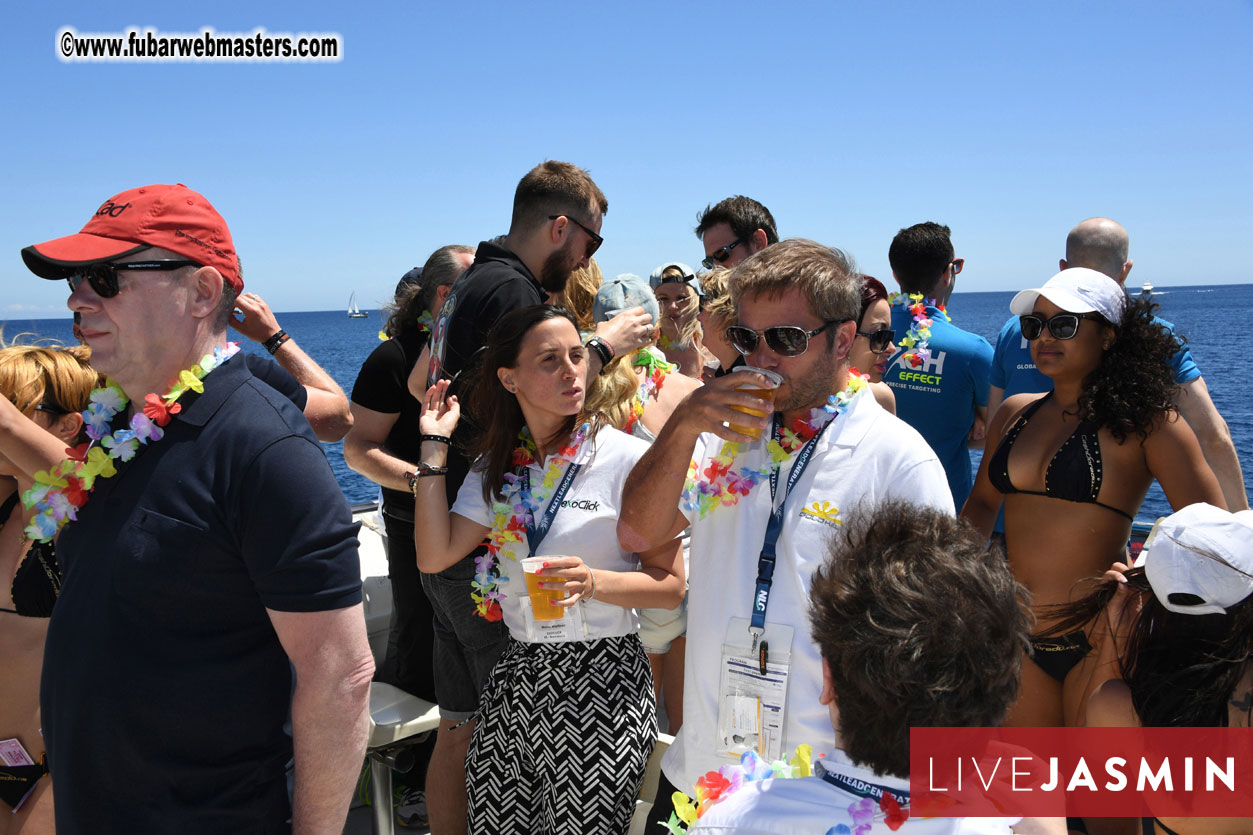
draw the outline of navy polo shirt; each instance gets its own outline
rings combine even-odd
[[[265,610],[307,612],[340,609],[362,601],[355,526],[321,448],[301,413],[290,401],[254,377],[238,355],[204,378],[204,394],[185,393],[182,412],[165,427],[165,438],[142,450],[112,478],[101,479],[77,518],[63,530],[56,546],[66,576],[48,633],[41,694],[45,738],[54,779],[58,832],[149,831],[208,832],[283,830],[289,814],[285,770],[293,748],[284,728],[293,684],[290,665]]]

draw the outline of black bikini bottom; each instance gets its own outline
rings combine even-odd
[[[1061,684],[1069,671],[1091,652],[1092,648],[1084,631],[1076,631],[1062,636],[1046,638],[1031,637],[1031,643],[1033,650],[1032,659],[1037,666]]]

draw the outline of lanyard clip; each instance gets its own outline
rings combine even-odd
[[[764,629],[762,627],[750,626],[748,630],[752,639],[750,652],[756,653],[760,639],[764,633]]]

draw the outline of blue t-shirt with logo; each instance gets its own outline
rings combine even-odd
[[[897,415],[917,430],[932,448],[944,467],[956,509],[962,507],[974,484],[967,439],[974,422],[976,406],[986,406],[993,349],[986,339],[955,326],[936,307],[928,306],[927,311],[932,320],[931,335],[928,341],[932,357],[916,369],[904,357],[906,350],[902,348],[892,359],[882,379],[895,391]],[[909,310],[895,304],[892,309],[892,325],[898,336],[904,335],[914,323]]]
[[[1029,347],[1030,343],[1022,335],[1019,318],[1015,315],[1007,321],[1001,330],[997,340],[991,372],[990,385],[1003,389],[1005,398],[1022,393],[1044,393],[1053,389],[1052,380],[1038,371],[1032,359]],[[1171,360],[1175,382],[1180,385],[1190,382],[1202,376],[1187,347],[1181,340],[1177,340],[1180,348]],[[1174,333],[1174,325],[1155,316],[1153,322]]]

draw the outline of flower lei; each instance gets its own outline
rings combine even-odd
[[[622,431],[629,434],[637,421],[642,417],[647,403],[657,397],[666,376],[675,370],[677,366],[666,361],[664,354],[651,347],[646,347],[637,352],[633,367],[645,369],[645,374],[631,404],[631,412],[627,419]]]
[[[183,407],[176,402],[187,390],[203,393],[203,378],[240,350],[237,343],[228,343],[226,347],[217,347],[192,368],[180,371],[166,395],[146,394],[142,409],[131,416],[128,429],[118,429],[106,435],[115,417],[130,403],[119,386],[110,379],[105,387],[90,392],[88,408],[82,413],[89,442],[66,450],[69,457],[48,470],[35,473],[34,486],[23,493],[23,504],[36,512],[24,533],[29,539],[39,542],[51,541],[68,521],[76,521],[78,511],[86,502],[98,478],[113,477],[117,471],[114,461],[129,462],[141,446],[161,440],[164,435],[163,429]]]
[[[434,320],[432,313],[428,310],[423,310],[419,315],[417,319],[417,325],[420,332],[424,335],[429,336],[433,326]],[[391,338],[383,329],[378,332],[378,337],[380,341],[386,341]]]
[[[509,544],[526,542],[526,527],[533,522],[534,514],[543,507],[551,496],[567,464],[573,460],[590,430],[590,423],[584,423],[576,431],[569,444],[550,457],[540,486],[524,490],[523,479],[516,473],[505,473],[501,501],[493,503],[494,522],[486,539],[487,553],[476,558],[476,575],[471,584],[477,614],[489,621],[500,621],[503,615],[500,603],[506,596],[499,588],[501,582],[498,563],[502,551],[511,559],[518,560]],[[516,469],[536,462],[537,448],[527,428],[523,426],[518,435],[519,445],[513,452],[512,465]]]
[[[815,768],[822,770],[822,763],[813,761],[811,745],[799,745],[791,759],[766,763],[753,751],[745,752],[737,765],[725,765],[698,778],[695,789],[696,803],[678,790],[673,795],[674,809],[668,821],[657,821],[673,835],[681,835],[714,805],[730,796],[748,783],[769,779],[793,779],[814,776]],[[866,835],[872,829],[875,818],[881,813],[885,816],[885,823],[892,832],[898,830],[909,817],[909,807],[902,807],[890,794],[884,793],[877,804],[869,797],[861,798],[846,807],[853,826],[842,823],[828,829],[825,835]]]
[[[951,322],[951,318],[947,315],[945,306],[938,304],[935,299],[925,299],[922,293],[911,294],[891,293],[888,298],[889,305],[898,305],[912,313],[913,320],[908,332],[900,341],[900,346],[906,350],[902,357],[915,369],[930,361],[931,355],[928,344],[933,319],[928,315],[928,307],[938,310],[945,320]]]
[[[758,468],[743,466],[736,471],[733,466],[740,444],[724,441],[718,455],[714,457],[701,476],[696,460],[691,462],[682,494],[683,507],[703,518],[710,512],[720,506],[737,504],[741,496],[746,496],[761,482],[768,479],[772,470],[803,447],[822,428],[847,408],[868,386],[868,376],[850,367],[848,384],[843,391],[830,396],[827,403],[811,410],[807,419],[797,418],[790,427],[782,430],[780,439],[771,438],[766,447],[771,460],[769,464]]]

